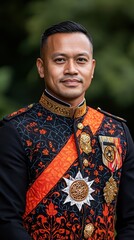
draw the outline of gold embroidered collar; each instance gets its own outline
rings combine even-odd
[[[49,98],[43,93],[39,101],[39,102],[43,107],[52,112],[59,115],[72,118],[72,117],[77,118],[83,116],[86,112],[86,102],[85,100],[83,104],[81,105],[83,106],[75,107],[71,107],[65,106],[56,102]]]

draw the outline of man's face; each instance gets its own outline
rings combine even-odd
[[[84,97],[86,91],[90,85],[93,74],[94,73],[95,61],[92,57],[92,48],[91,44],[86,36],[82,33],[76,32],[78,33],[57,33],[52,35],[48,37],[47,41],[42,51],[42,59],[40,58],[37,59],[37,66],[40,77],[45,79],[45,84],[48,91],[54,96],[64,101],[69,103],[73,106],[77,106],[81,102],[83,101]]]

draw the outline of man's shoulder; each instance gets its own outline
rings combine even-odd
[[[103,110],[99,107],[98,106],[97,111],[105,115],[106,116],[107,116],[119,121],[124,122],[126,123],[127,121],[123,118],[116,115],[115,115]]]
[[[15,111],[7,115],[3,118],[3,120],[10,121],[10,120],[15,118],[21,115],[26,113],[32,109],[35,104],[31,103],[33,104],[30,104],[17,110],[18,111]]]

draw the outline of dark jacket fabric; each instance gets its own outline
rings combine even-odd
[[[58,115],[43,107],[39,102],[23,109],[18,112],[3,119],[0,123],[0,240],[43,240],[47,239],[54,240],[62,239],[75,240],[80,240],[84,239],[93,240],[115,240],[115,226],[117,234],[116,240],[134,240],[134,147],[132,139],[128,129],[125,123],[117,118],[103,113],[99,113],[95,110],[88,107],[85,114],[80,117],[74,118]],[[74,136],[74,147],[72,154],[75,148],[78,156],[71,164],[67,170],[51,188],[49,192],[42,198],[35,208],[25,215],[26,200],[26,194],[32,186],[38,180],[42,173],[52,165],[55,158],[61,153],[71,136]],[[90,114],[96,116],[93,126],[97,124],[97,120],[98,116],[102,117],[102,121],[98,126],[97,131],[93,133],[92,129],[88,123],[79,130],[77,125],[83,122],[88,111],[89,123],[91,122],[90,118]],[[88,190],[87,195],[82,195],[85,188],[82,190],[74,187],[76,183],[80,184],[83,183]],[[91,149],[87,151],[81,136],[87,137]],[[79,201],[77,194],[73,192],[75,188],[80,192],[81,199]],[[59,174],[61,166],[59,160],[59,169],[55,168],[55,176]],[[91,227],[89,236],[86,235],[86,226]],[[63,165],[66,164],[66,157],[64,152],[64,158]],[[40,190],[36,189],[35,194],[40,194]],[[76,131],[80,131],[79,135]],[[112,196],[112,200],[109,196]]]

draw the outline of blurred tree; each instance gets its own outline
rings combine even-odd
[[[0,28],[1,32],[0,47],[1,56],[0,63],[0,114],[1,116],[16,108],[34,101],[37,101],[44,87],[43,81],[39,79],[36,69],[35,62],[39,52],[40,37],[45,28],[54,23],[68,19],[80,22],[88,28],[94,40],[94,55],[97,61],[96,70],[93,82],[90,89],[87,93],[87,100],[89,104],[95,107],[99,105],[106,110],[127,118],[129,126],[134,133],[133,121],[131,117],[134,105],[134,79],[133,81],[134,71],[133,65],[134,59],[134,35],[132,30],[134,29],[134,1],[115,0],[111,1],[103,0],[67,0],[40,0],[20,1],[14,0],[10,1],[8,0],[1,4],[0,13]]]

